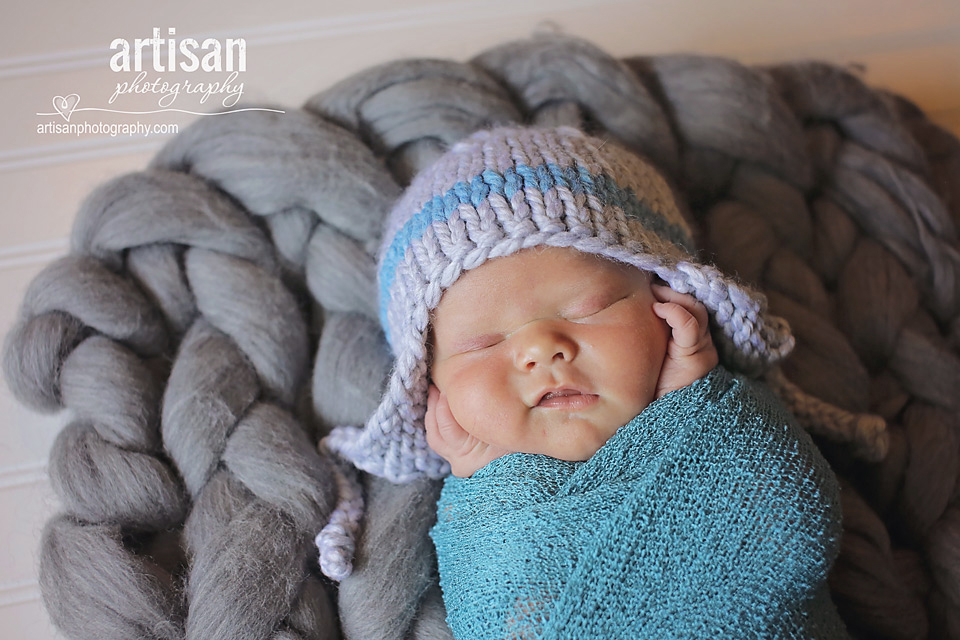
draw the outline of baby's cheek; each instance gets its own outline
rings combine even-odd
[[[641,410],[653,401],[666,354],[669,337],[669,329],[663,321],[654,316],[653,320],[639,326],[629,345],[623,345],[615,352],[616,368],[620,373],[624,383],[629,389],[628,394],[636,409]]]
[[[503,377],[493,373],[477,374],[471,385],[461,388],[456,409],[451,401],[451,408],[463,429],[484,442],[505,448],[511,448],[517,446],[517,402],[511,398],[503,381]]]
[[[482,388],[476,376],[466,375],[460,375],[451,378],[443,391],[446,395],[453,416],[461,427],[469,433],[475,435],[476,428],[487,409]]]

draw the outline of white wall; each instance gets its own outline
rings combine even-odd
[[[164,3],[91,1],[80,3],[37,0],[6,6],[0,29],[0,304],[0,334],[12,324],[27,284],[44,265],[67,250],[70,225],[81,199],[97,184],[117,174],[141,168],[167,137],[38,134],[37,124],[64,121],[60,116],[36,116],[51,111],[54,96],[80,95],[79,107],[109,107],[135,111],[156,108],[156,96],[127,97],[110,106],[106,103],[121,75],[109,70],[109,43],[116,38],[149,38],[153,27],[176,29],[176,38],[241,37],[247,41],[247,70],[242,74],[245,100],[297,106],[313,93],[365,67],[399,57],[422,56],[463,60],[494,44],[527,35],[538,25],[548,20],[564,31],[591,39],[615,56],[686,51],[726,55],[751,63],[807,58],[866,65],[866,81],[910,96],[936,120],[960,134],[960,4],[954,0],[907,2],[884,0],[811,0],[807,2],[660,0],[609,1],[595,0],[501,0],[473,1],[405,0],[400,10],[392,0],[309,0],[216,0],[201,7]],[[41,607],[36,580],[36,550],[43,521],[57,509],[45,475],[46,452],[64,416],[38,416],[17,405],[4,385],[0,389],[0,638],[57,638]],[[187,124],[192,116],[168,113],[137,117],[97,112],[75,112],[70,121]],[[194,96],[180,96],[175,106],[205,112]]]

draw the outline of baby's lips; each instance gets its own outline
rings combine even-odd
[[[562,390],[549,391],[541,395],[540,402],[541,402],[547,399],[558,397],[564,397],[583,394],[579,390],[573,389],[560,389]]]
[[[586,393],[578,389],[572,388],[560,388],[558,389],[549,389],[542,393],[536,405],[537,407],[574,409],[587,407],[595,402],[598,398],[597,394]]]
[[[586,394],[579,393],[568,395],[558,395],[544,398],[537,406],[541,408],[565,410],[573,411],[586,409],[596,403],[600,396],[593,394]]]

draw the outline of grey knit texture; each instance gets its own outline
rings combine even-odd
[[[401,486],[366,477],[366,513],[351,576],[336,588],[320,575],[312,539],[338,501],[331,462],[316,452],[315,443],[337,425],[361,425],[376,408],[392,359],[376,320],[375,253],[384,216],[414,174],[471,132],[499,124],[570,125],[648,156],[682,193],[695,220],[701,257],[766,293],[772,313],[788,319],[798,345],[772,382],[801,412],[843,482],[844,538],[830,586],[849,629],[866,638],[960,637],[960,393],[960,262],[956,229],[960,218],[960,143],[904,98],[871,89],[847,70],[811,61],[752,68],[728,59],[682,55],[614,59],[590,43],[552,34],[495,47],[469,61],[403,60],[357,73],[284,114],[249,112],[199,120],[169,143],[146,170],[114,178],[94,191],[79,208],[69,255],[51,264],[31,283],[4,347],[4,378],[18,400],[41,411],[69,410],[71,419],[52,448],[49,473],[64,510],[47,525],[40,543],[40,581],[46,608],[66,637],[79,639],[186,638],[199,640],[448,638],[427,531],[433,523],[437,486],[428,479]]]

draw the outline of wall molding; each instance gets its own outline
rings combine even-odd
[[[0,584],[0,608],[35,601],[39,601],[41,597],[39,585],[36,580],[25,580],[4,584]]]
[[[422,26],[462,23],[464,15],[473,12],[484,14],[494,13],[504,18],[526,15],[544,15],[545,2],[519,3],[509,0],[495,0],[484,3],[472,0],[403,9],[360,13],[316,19],[253,26],[195,34],[177,34],[178,40],[186,37],[219,39],[242,36],[250,46],[272,45],[313,41],[354,34],[393,31]],[[918,28],[903,32],[879,33],[844,39],[832,38],[780,47],[745,48],[728,54],[750,64],[772,64],[780,60],[813,58],[838,60],[860,58],[876,53],[956,45],[960,40],[960,25],[948,24]],[[0,150],[0,173],[136,153],[154,154],[170,136],[157,135],[147,142],[106,137],[80,140],[76,139],[59,144]],[[109,57],[108,42],[100,46],[0,59],[0,79],[88,69],[106,68]],[[549,6],[552,13],[581,8],[623,4],[625,0],[557,0]],[[861,72],[869,83],[870,65],[868,61]],[[538,28],[542,30],[553,29],[548,21],[542,21]],[[152,47],[143,50],[147,61],[152,60]],[[126,35],[148,37],[148,33]],[[811,56],[809,51],[818,51],[817,56]]]
[[[0,247],[0,271],[27,266],[44,265],[67,254],[69,250],[69,238],[61,237],[43,241],[21,244],[8,247]],[[3,470],[0,468],[0,478],[3,478]],[[2,486],[2,480],[0,480],[0,486]]]
[[[625,0],[556,0],[552,2],[520,3],[510,0],[496,0],[492,2],[453,2],[406,9],[363,13],[258,26],[246,26],[224,31],[176,34],[178,40],[191,37],[201,41],[206,38],[244,37],[248,46],[268,45],[307,41],[368,32],[384,31],[446,23],[462,23],[464,16],[474,11],[495,14],[501,17],[542,14],[547,7],[552,12],[565,10],[614,4],[622,4]],[[100,46],[13,57],[0,59],[0,79],[64,72],[91,68],[106,67],[110,56],[109,41]],[[152,49],[144,49],[144,61],[152,60]],[[131,37],[149,37],[149,33],[125,35]],[[168,25],[157,25],[161,30]]]
[[[84,140],[74,140],[64,143],[6,150],[0,150],[0,173],[75,162],[142,153],[155,154],[166,141],[175,136],[169,135],[152,135],[148,143],[135,138],[127,139],[118,139],[109,136]]]
[[[48,478],[45,462],[33,462],[4,468],[0,468],[0,490],[4,490],[24,486],[35,484],[42,484],[48,482]]]
[[[833,37],[823,40],[811,40],[796,44],[758,47],[754,49],[746,48],[739,53],[733,52],[727,55],[737,58],[749,65],[814,59],[823,60],[831,58],[857,58],[879,53],[887,53],[928,48],[941,45],[956,46],[960,39],[960,25],[945,25],[936,27],[925,27],[916,29],[839,38]],[[870,70],[870,64],[866,63],[866,71]]]

